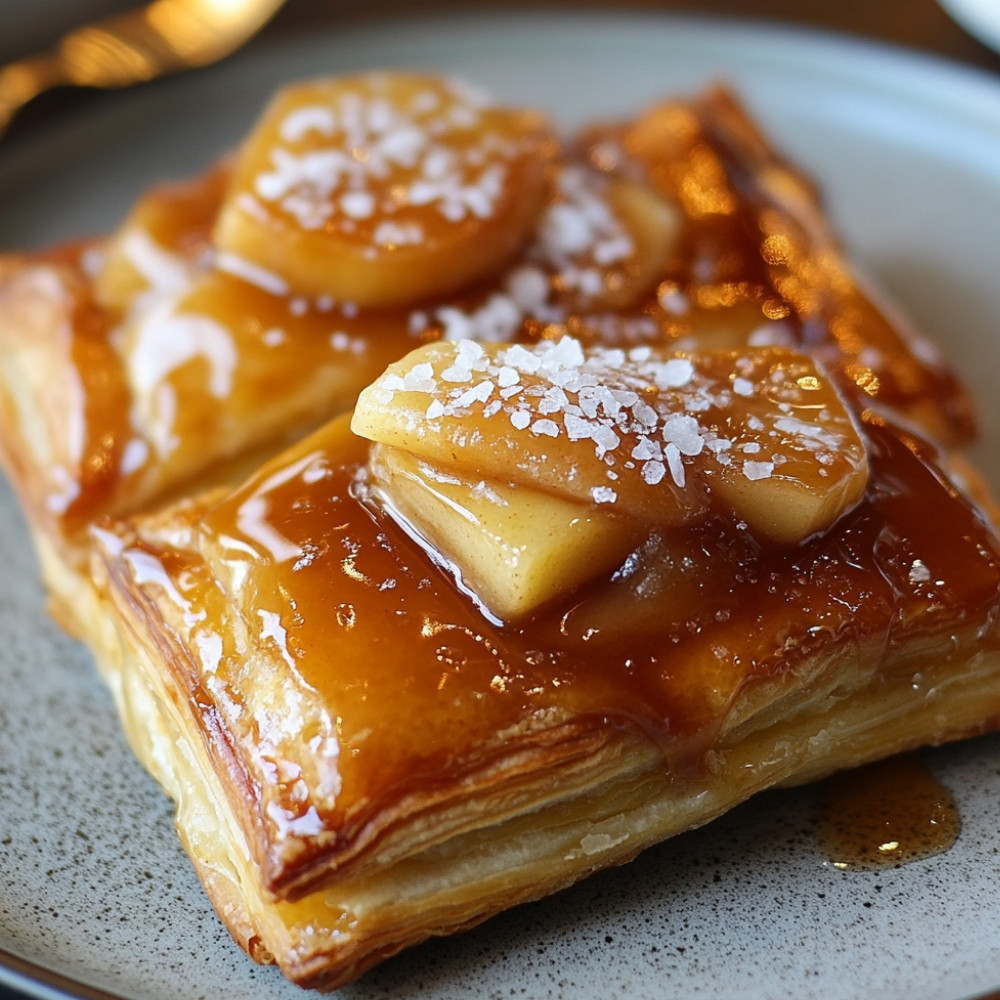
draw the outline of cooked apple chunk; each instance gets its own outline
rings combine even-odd
[[[677,204],[650,186],[624,177],[610,177],[578,164],[563,164],[554,173],[552,194],[538,224],[528,257],[551,274],[557,301],[571,309],[583,311],[632,309],[641,303],[661,279],[671,254],[676,252],[682,229],[682,217]]]
[[[497,613],[521,613],[559,587],[567,589],[623,559],[640,526],[676,527],[720,508],[768,543],[792,544],[827,528],[860,499],[867,481],[866,451],[856,424],[832,384],[808,358],[783,348],[677,353],[641,348],[628,351],[584,347],[569,338],[533,346],[439,342],[410,353],[361,394],[351,427],[357,434],[379,443],[373,463],[378,483],[387,501],[453,564],[458,572]],[[582,536],[553,526],[570,515],[566,506],[603,512]],[[505,530],[515,525],[517,558],[528,560],[528,580],[516,580],[503,549]],[[553,565],[577,566],[560,580],[531,580]]]
[[[547,165],[556,147],[547,119],[533,111],[495,107],[481,94],[455,80],[424,75],[375,73],[361,76],[323,79],[286,88],[274,99],[241,151],[217,227],[219,250],[273,276],[301,296],[324,296],[363,307],[393,306],[456,290],[493,272],[513,256],[535,227],[545,198]]]
[[[485,478],[475,482],[446,473],[399,449],[377,445],[372,449],[371,470],[375,485],[390,494],[393,513],[409,522],[461,576],[461,584],[475,595],[486,608],[502,620],[517,619],[551,599],[619,566],[637,540],[638,525],[608,509]]]

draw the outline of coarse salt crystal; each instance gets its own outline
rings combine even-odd
[[[485,380],[461,393],[454,401],[454,405],[459,408],[466,408],[477,402],[486,402],[492,394],[495,388],[494,384],[489,380]]]
[[[694,366],[690,360],[683,358],[669,360],[661,365],[656,365],[655,380],[657,385],[662,388],[679,388],[689,383],[694,375]]]
[[[531,424],[531,431],[536,435],[557,438],[560,433],[559,425],[554,421],[548,418],[536,420]]]
[[[368,191],[351,191],[342,195],[340,199],[340,209],[346,215],[355,219],[369,219],[375,210],[375,197]]]
[[[667,444],[665,451],[665,457],[672,479],[678,488],[684,488],[686,480],[685,470],[682,458],[679,450],[673,442]]]
[[[756,481],[770,478],[774,470],[774,463],[765,461],[746,461],[743,465],[743,472],[746,478],[751,481]]]
[[[656,485],[666,476],[666,468],[661,460],[650,460],[645,462],[642,468],[642,477],[645,482],[650,485]]]

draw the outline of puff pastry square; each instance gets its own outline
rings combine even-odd
[[[295,982],[323,988],[337,986],[407,944],[474,924],[502,908],[552,892],[674,833],[702,824],[767,785],[811,779],[893,753],[981,732],[1000,718],[1000,666],[996,628],[1000,557],[995,531],[945,474],[932,447],[880,420],[863,425],[872,469],[865,498],[836,528],[801,546],[764,548],[721,517],[666,536],[649,533],[619,568],[513,624],[489,620],[422,543],[357,489],[370,447],[341,418],[271,462],[236,491],[208,494],[162,513],[101,530],[96,580],[106,603],[108,635],[97,647],[139,754],[179,803],[178,828],[220,913],[251,955],[274,958]]]
[[[93,650],[138,757],[176,801],[178,831],[215,907],[241,947],[303,986],[332,990],[403,948],[552,892],[720,814],[758,791],[995,728],[1000,722],[1000,540],[993,500],[957,450],[976,433],[972,402],[941,356],[869,288],[832,232],[814,185],[779,155],[727,90],[661,103],[625,122],[596,125],[561,143],[534,112],[499,111],[456,83],[388,76],[307,84],[278,98],[244,149],[201,179],[152,193],[108,242],[0,261],[0,446],[31,523],[57,609]],[[348,169],[346,146],[297,147],[357,134],[361,120],[378,141]],[[484,127],[504,169],[491,174],[464,130]],[[433,116],[443,105],[461,136],[442,153]],[[341,192],[332,178],[301,188],[301,164],[355,179]],[[417,177],[379,189],[380,155]],[[457,188],[438,183],[458,162],[473,173]],[[504,177],[527,193],[516,209],[504,205]],[[392,199],[415,214],[375,218]],[[343,274],[357,284],[359,302],[343,301]],[[296,253],[271,253],[287,237]]]

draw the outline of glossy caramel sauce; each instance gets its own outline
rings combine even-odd
[[[368,449],[339,419],[271,463],[193,524],[191,541],[162,547],[151,539],[126,550],[120,565],[135,581],[164,595],[166,623],[153,640],[170,648],[172,629],[183,643],[168,660],[195,701],[204,703],[206,729],[246,734],[231,742],[242,759],[245,786],[277,833],[336,831],[337,842],[350,842],[402,793],[431,795],[483,767],[503,744],[546,745],[551,767],[582,751],[560,719],[603,719],[605,729],[583,728],[590,742],[623,727],[636,727],[659,742],[672,769],[693,768],[738,699],[780,679],[813,672],[816,661],[855,676],[885,662],[903,642],[941,643],[940,656],[966,655],[963,644],[993,645],[1000,567],[996,537],[944,478],[929,447],[872,417],[865,422],[873,470],[866,498],[834,530],[796,547],[766,546],[721,516],[670,534],[653,531],[615,573],[563,597],[522,623],[491,622],[424,548],[368,501],[362,473]],[[324,754],[302,756],[308,745],[325,746]]]
[[[634,282],[636,261],[628,255],[604,265],[589,251],[550,260],[542,242],[529,241],[513,265],[525,265],[530,284],[541,277],[543,301],[530,307],[509,285],[510,271],[489,277],[473,287],[406,308],[380,311],[305,297],[251,273],[226,271],[211,242],[212,225],[227,190],[228,167],[220,167],[190,184],[153,190],[137,205],[121,233],[139,228],[165,258],[165,275],[135,273],[136,266],[156,272],[157,251],[137,263],[112,239],[106,272],[96,278],[97,293],[80,292],[72,352],[82,394],[64,423],[83,424],[84,454],[58,474],[79,487],[77,500],[61,517],[69,532],[101,512],[126,512],[254,445],[309,428],[351,406],[356,393],[388,363],[419,343],[448,335],[525,341],[569,333],[590,344],[666,343],[707,348],[770,343],[804,345],[853,393],[857,404],[898,410],[946,442],[968,437],[973,425],[968,398],[941,360],[924,345],[913,349],[910,336],[876,304],[844,260],[825,225],[812,187],[770,148],[729,95],[715,91],[698,100],[663,104],[625,125],[592,130],[564,154],[564,177],[589,168],[602,177],[640,179],[681,209],[680,241],[653,281]],[[159,299],[158,309],[131,309],[158,281],[175,282],[179,268],[190,285]],[[570,276],[585,272],[608,293],[588,299]],[[548,208],[559,211],[573,199],[554,181]],[[38,506],[55,507],[42,495]]]
[[[852,871],[869,871],[899,866],[944,852],[954,844],[961,830],[960,816],[951,792],[936,780],[926,765],[915,755],[905,755],[833,776],[814,788],[814,821],[822,849],[834,867]]]
[[[970,401],[935,349],[921,340],[900,316],[888,312],[845,257],[826,220],[818,194],[810,180],[782,159],[727,91],[714,90],[691,102],[660,105],[620,129],[594,130],[583,139],[594,164],[619,169],[621,151],[643,164],[651,183],[678,200],[686,213],[685,240],[665,273],[651,314],[668,334],[681,339],[692,337],[702,346],[730,346],[733,328],[766,336],[789,336],[842,377],[842,385],[859,397],[859,405],[883,404],[917,417],[942,439],[965,439],[974,433],[974,416]]]

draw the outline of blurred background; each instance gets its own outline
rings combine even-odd
[[[979,34],[984,38],[1000,39],[1000,26],[989,27],[989,18],[1000,20],[1000,0],[919,0],[685,0],[631,0],[625,3],[598,3],[591,0],[552,0],[543,7],[551,9],[662,11],[707,17],[735,17],[786,23],[872,39],[912,48],[1000,73],[1000,55],[965,30],[943,10],[943,3],[960,15],[966,26],[985,27],[994,34]],[[50,48],[62,32],[94,18],[113,14],[134,5],[122,0],[32,0],[31,4],[6,0],[0,3],[0,64]],[[335,31],[348,21],[383,20],[404,14],[469,9],[471,4],[432,0],[419,5],[403,0],[288,0],[275,17],[249,45],[258,47],[300,32]],[[63,91],[44,95],[18,117],[4,141],[16,142],[45,123],[101,99],[100,94]],[[503,7],[508,10],[537,9],[538,4],[511,2],[471,5],[478,9]]]
[[[1000,58],[964,34],[934,0],[632,0],[616,3],[598,3],[591,0],[551,0],[542,6],[550,8],[580,7],[649,10],[661,9],[708,15],[731,15],[768,18],[872,36],[976,62],[1000,70]],[[5,0],[0,6],[0,61],[4,62],[48,46],[60,33],[93,18],[114,13],[135,5],[127,0],[32,0],[28,3]],[[441,10],[491,6],[538,8],[538,4],[508,2],[504,4],[429,2],[418,4],[404,0],[289,0],[265,34],[273,35],[300,30],[303,25],[334,25],[343,17],[390,16],[394,13],[416,14],[420,10]],[[955,9],[976,10],[1000,7],[996,0],[954,0]]]

